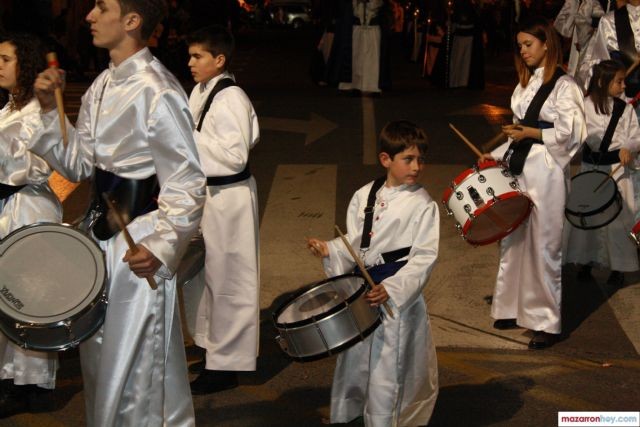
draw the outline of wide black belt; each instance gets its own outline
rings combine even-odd
[[[227,185],[246,180],[246,179],[250,178],[251,174],[248,162],[243,171],[239,173],[232,175],[227,176],[211,177],[207,177],[207,186],[218,186]]]
[[[620,162],[619,155],[620,149],[604,152],[592,151],[587,144],[583,149],[582,161],[589,164],[600,165],[610,165],[615,164]]]
[[[159,184],[155,175],[139,180],[125,178],[103,170],[96,168],[94,180],[95,188],[95,195],[90,214],[95,215],[95,220],[92,227],[94,235],[101,240],[108,240],[119,231],[117,224],[109,221],[108,208],[102,198],[102,194],[106,193],[113,202],[115,207],[127,224],[137,217],[157,209],[157,199],[159,192]]]
[[[0,200],[3,200],[11,196],[19,191],[23,188],[25,187],[25,185],[15,186],[0,183]]]
[[[367,271],[375,283],[379,285],[383,280],[396,274],[408,261],[397,261],[400,259],[409,255],[411,247],[407,247],[380,254],[385,262],[385,263],[372,266],[367,268]],[[361,274],[361,269],[357,266],[354,270],[354,274]]]

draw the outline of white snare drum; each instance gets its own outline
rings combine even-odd
[[[315,283],[303,288],[287,300],[273,315],[275,325],[280,335],[276,339],[282,350],[294,359],[305,361],[318,359],[341,351],[362,340],[372,332],[381,322],[379,309],[371,306],[364,299],[367,289],[362,276],[346,274]]]
[[[530,199],[520,191],[516,178],[510,175],[508,170],[495,161],[486,161],[478,165],[466,170],[456,177],[445,191],[442,200],[448,215],[455,218],[457,228],[464,239],[474,245],[485,245],[499,240],[515,230],[529,215],[532,205]]]
[[[91,336],[103,323],[107,303],[104,287],[106,270],[102,251],[91,238],[70,226],[57,224],[38,224],[17,229],[0,242],[0,329],[13,341],[24,348],[45,351],[62,351],[76,346],[83,340]]]
[[[581,229],[594,229],[605,226],[614,220],[622,210],[622,199],[617,187],[616,181],[603,171],[593,170],[580,173],[571,179],[571,192],[568,198],[565,210],[565,216],[572,225]]]

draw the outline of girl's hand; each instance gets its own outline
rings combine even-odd
[[[371,306],[376,307],[388,301],[389,296],[383,284],[377,285],[366,294],[365,299]]]
[[[327,242],[314,238],[306,238],[307,247],[313,255],[319,258],[328,257],[329,255],[329,251],[328,247]]]
[[[509,137],[517,143],[523,139],[530,138],[540,140],[541,138],[541,130],[537,128],[529,127],[516,124],[506,125],[502,127],[502,131]]]
[[[619,156],[620,162],[622,166],[626,166],[632,162],[633,158],[633,157],[630,151],[624,148],[621,148],[619,152]]]

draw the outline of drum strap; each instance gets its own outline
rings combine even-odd
[[[224,89],[233,86],[237,86],[234,80],[230,78],[224,78],[219,80],[216,84],[207,98],[204,105],[196,130],[200,132],[204,122],[205,117],[210,108],[210,107],[215,96]]]
[[[367,204],[364,210],[364,217],[363,228],[360,247],[361,250],[365,250],[369,248],[370,244],[374,210],[377,192],[382,186],[386,180],[386,176],[382,176],[374,181],[368,195]]]
[[[521,123],[522,125],[532,127],[539,127],[539,115],[543,105],[549,96],[559,78],[566,73],[561,68],[557,67],[552,78],[547,82],[542,84],[532,100]],[[528,154],[533,144],[542,144],[542,141],[531,138],[527,138],[517,142],[512,142],[505,154],[503,160],[508,166],[510,173],[515,176],[521,174]]]
[[[618,98],[613,98],[614,101],[612,115],[609,123],[597,152],[592,151],[586,143],[583,150],[583,160],[585,163],[599,165],[611,165],[619,162],[619,150],[608,151],[611,143],[613,135],[626,106],[625,102]]]
[[[139,216],[157,209],[157,200],[159,193],[159,185],[156,175],[140,180],[128,179],[100,169],[96,167],[94,180],[95,186],[95,195],[91,210],[98,217],[92,228],[94,235],[101,240],[108,240],[118,232],[119,228],[112,228],[107,219],[108,208],[102,200],[102,193],[108,193],[115,202],[117,208],[127,223]]]
[[[614,19],[617,39],[619,48],[619,52],[611,52],[611,58],[621,61],[627,68],[632,64],[637,57],[638,53],[635,47],[635,41],[633,31],[629,19],[629,14],[626,7],[622,7],[614,12]],[[637,67],[636,70],[628,75],[625,79],[626,86],[625,90],[625,94],[631,98],[635,96],[640,88],[637,81],[638,80]]]
[[[15,186],[0,183],[0,200],[3,200],[11,196],[19,191],[23,188],[25,187],[25,185]]]

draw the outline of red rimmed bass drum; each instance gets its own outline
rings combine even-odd
[[[517,181],[502,164],[495,161],[485,161],[464,171],[455,178],[444,192],[442,200],[448,215],[454,217],[456,221],[456,227],[464,239],[472,245],[485,245],[498,241],[513,231],[528,217],[533,203],[520,189]]]

